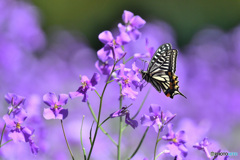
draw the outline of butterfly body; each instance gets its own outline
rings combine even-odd
[[[147,71],[140,70],[143,79],[147,82],[152,84],[157,91],[161,92],[162,89],[163,91],[167,97],[173,98],[175,94],[179,94],[186,98],[178,89],[179,89],[178,82],[178,77],[175,75],[176,67],[177,50],[171,48],[171,44],[167,43],[160,46],[155,53],[149,63]]]

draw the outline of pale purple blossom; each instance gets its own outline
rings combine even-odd
[[[28,142],[31,135],[32,135],[34,131],[26,127],[22,126],[23,121],[24,122],[27,117],[18,117],[13,119],[8,116],[10,115],[4,115],[3,118],[5,122],[7,127],[10,129],[10,133],[7,135],[11,138],[12,138],[14,142]]]
[[[93,86],[97,85],[97,84],[100,79],[100,75],[98,73],[94,73],[90,81],[86,75],[85,77],[85,75],[81,77],[81,84],[82,84],[78,89],[76,92],[71,92],[69,93],[69,97],[72,99],[77,97],[79,96],[83,96],[82,102],[87,102],[88,97],[87,92],[89,90],[95,90],[95,87]]]
[[[102,62],[104,62],[110,59],[118,60],[122,58],[125,54],[125,53],[121,47],[123,45],[127,44],[130,40],[127,34],[125,33],[120,33],[120,35],[115,39],[110,31],[102,31],[104,32],[100,33],[98,37],[100,41],[104,44],[104,47],[99,50],[98,50],[97,54],[99,58]]]
[[[134,16],[135,15],[131,12],[126,10],[124,10],[122,17],[122,19],[124,23],[124,25],[120,23],[119,22],[118,27],[121,33],[127,32],[126,33],[128,34],[131,39],[132,40],[136,40],[141,36],[141,32],[138,29],[142,28],[146,22],[145,20],[144,20],[139,16],[138,15]]]
[[[149,116],[145,114],[141,117],[141,124],[144,126],[153,126],[156,132],[159,132],[159,130],[162,126],[162,128],[170,122],[176,115],[177,114],[173,114],[168,111],[165,113],[162,111],[160,106],[156,104],[151,104],[149,109],[150,115],[151,116]]]
[[[66,94],[59,94],[58,98],[55,94],[56,93],[49,92],[43,96],[43,100],[45,104],[49,106],[51,108],[44,108],[44,110],[43,114],[44,118],[48,120],[51,119],[61,119],[59,120],[65,119],[68,115],[68,109],[64,109],[62,106],[66,105],[68,100],[68,95]]]

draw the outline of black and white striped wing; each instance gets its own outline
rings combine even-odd
[[[147,72],[150,73],[162,72],[166,72],[170,71],[174,73],[175,73],[176,69],[176,62],[177,54],[177,50],[173,49],[171,49],[171,45],[169,44],[165,44],[161,46],[160,46],[155,53],[152,58],[149,64]]]

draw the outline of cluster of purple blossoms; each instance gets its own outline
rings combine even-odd
[[[18,142],[29,142],[30,147],[33,154],[37,154],[39,149],[37,145],[33,142],[32,138],[33,136],[34,130],[24,126],[23,123],[26,119],[27,118],[27,114],[23,107],[25,100],[25,98],[21,96],[17,95],[13,93],[9,93],[5,95],[5,99],[8,104],[10,105],[8,108],[8,113],[2,117],[6,124],[6,126],[9,130],[8,138],[9,136],[15,143]],[[1,141],[2,143],[2,138],[4,137],[1,137]]]
[[[126,96],[131,99],[136,99],[138,92],[134,91],[131,87],[131,85],[135,85],[133,86],[138,87],[140,80],[137,75],[138,75],[138,69],[135,64],[134,62],[132,65],[132,69],[127,68],[126,69],[124,64],[120,64],[120,70],[118,74],[118,78],[116,78],[114,79],[122,85],[122,95],[120,96]]]
[[[151,116],[149,116],[145,114],[141,117],[141,124],[144,126],[153,126],[156,132],[158,133],[160,129],[161,132],[162,130],[169,122],[173,120],[173,118],[177,115],[172,113],[168,111],[164,113],[165,112],[161,111],[161,107],[159,105],[155,104],[151,104],[149,109],[150,115]]]

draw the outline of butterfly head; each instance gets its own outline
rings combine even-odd
[[[141,76],[142,74],[142,79],[146,80],[148,83],[149,77],[149,73],[146,71],[140,70]]]

